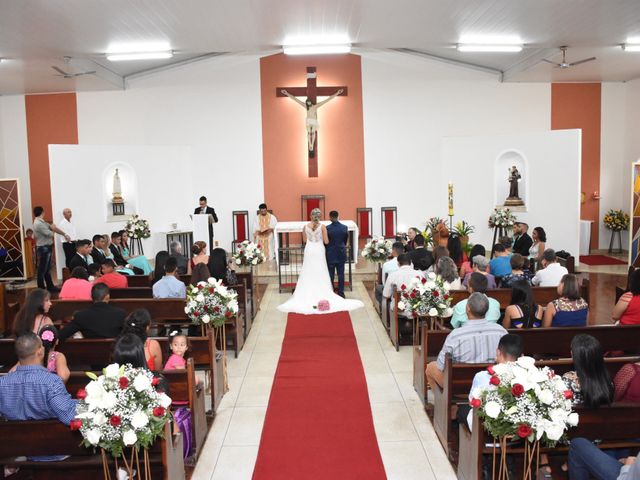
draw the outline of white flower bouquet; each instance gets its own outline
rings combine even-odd
[[[377,238],[374,238],[365,245],[362,251],[362,257],[372,262],[381,262],[385,261],[390,257],[392,250],[392,242],[381,237]]]
[[[137,215],[132,215],[127,221],[124,229],[128,232],[129,237],[135,239],[145,239],[150,237],[151,235],[148,221],[141,218]]]
[[[242,266],[254,266],[263,263],[265,260],[265,256],[260,244],[256,244],[253,242],[247,240],[242,242],[238,246],[238,251],[233,255],[233,259],[236,264]]]
[[[497,227],[502,228],[509,230],[512,229],[517,221],[517,218],[509,208],[496,208],[489,218],[488,223],[489,228],[493,228]]]
[[[195,286],[191,285],[187,288],[187,300],[185,312],[194,325],[207,324],[211,324],[214,326],[219,326],[224,325],[225,320],[237,315],[239,309],[237,298],[237,292],[222,285],[222,280],[217,280],[214,278],[209,278],[206,282],[202,281]]]
[[[407,285],[400,285],[400,291],[401,299],[398,304],[398,309],[405,312],[410,316],[414,318],[427,316],[434,317],[450,317],[452,314],[451,304],[452,300],[450,293],[450,284],[431,271],[426,277],[417,276]]]
[[[77,406],[76,417],[70,424],[71,430],[79,430],[83,437],[83,445],[87,447],[100,447],[117,458],[123,454],[123,450],[130,447],[137,449],[150,447],[162,433],[165,425],[171,418],[170,408],[172,401],[166,394],[156,390],[158,380],[148,369],[134,368],[128,364],[122,366],[115,363],[105,368],[99,377],[92,373],[87,373],[91,380],[86,387],[78,392],[79,401]]]
[[[515,362],[498,364],[488,368],[490,376],[490,386],[472,391],[471,406],[477,410],[479,416],[483,419],[484,427],[493,438],[499,438],[511,436],[526,439],[530,442],[540,441],[544,445],[552,447],[565,439],[568,428],[577,426],[579,421],[578,413],[572,411],[572,391],[568,390],[563,380],[548,367],[539,368],[535,366],[535,360],[530,357],[521,357]]]

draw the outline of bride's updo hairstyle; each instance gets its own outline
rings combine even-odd
[[[319,208],[315,208],[311,211],[310,215],[311,219],[312,222],[317,223],[320,221],[322,213],[320,209]]]

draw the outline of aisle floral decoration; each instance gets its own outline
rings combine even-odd
[[[171,418],[170,407],[172,399],[157,389],[158,379],[147,369],[133,367],[129,364],[121,365],[114,363],[103,369],[103,374],[98,376],[91,372],[86,373],[91,380],[84,389],[79,390],[76,418],[70,422],[70,430],[79,430],[83,438],[82,445],[89,448],[101,448],[104,472],[107,479],[109,468],[106,453],[117,459],[121,456],[128,475],[132,479],[134,467],[142,475],[138,454],[140,449],[144,450],[144,465],[150,476],[148,450],[163,433],[164,426]],[[127,456],[127,449],[131,449],[131,454]]]
[[[128,234],[130,238],[135,239],[148,239],[151,235],[150,229],[148,221],[143,219],[139,217],[139,215],[135,214],[130,217],[127,221],[124,229]]]
[[[235,263],[240,266],[255,266],[264,262],[265,260],[265,256],[263,251],[261,245],[248,240],[245,240],[238,245],[238,250],[232,257]]]
[[[604,224],[607,229],[614,231],[624,231],[628,230],[630,221],[630,216],[626,213],[621,210],[615,210],[611,209],[605,214],[604,219]]]
[[[408,285],[402,284],[400,288],[401,299],[398,304],[398,309],[407,313],[407,316],[415,318],[420,317],[438,317],[442,318],[452,316],[452,311],[451,307],[452,299],[450,292],[450,284],[432,272],[428,272],[427,277],[416,276]]]
[[[517,221],[517,218],[509,208],[495,208],[493,213],[489,216],[488,224],[489,228],[502,228],[508,230],[512,229]]]
[[[384,262],[391,256],[392,250],[392,242],[382,237],[374,238],[365,245],[361,254],[364,258],[372,262]]]

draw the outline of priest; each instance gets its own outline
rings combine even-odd
[[[253,228],[254,243],[260,244],[264,253],[266,260],[270,260],[275,258],[274,245],[274,230],[277,223],[277,219],[273,214],[269,212],[266,204],[263,203],[259,205],[258,215],[254,221]]]

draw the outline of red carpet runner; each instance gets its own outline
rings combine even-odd
[[[623,261],[616,258],[604,255],[594,255],[582,256],[578,257],[580,262],[590,266],[611,265],[623,265],[627,263],[626,261]]]
[[[285,336],[266,415],[253,480],[351,480],[356,479],[377,480],[386,478],[373,424],[365,377],[352,326],[347,311],[324,315],[309,315],[289,314]]]

